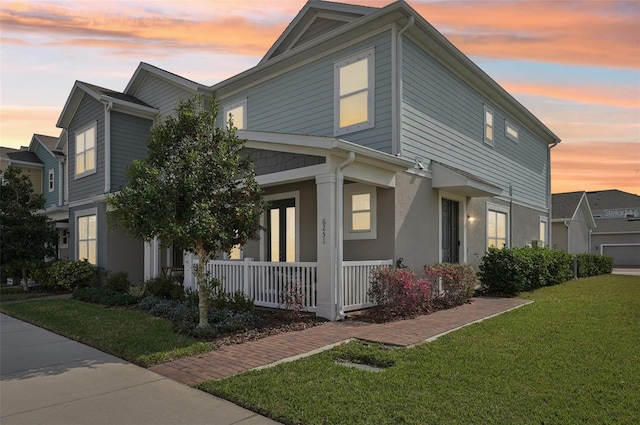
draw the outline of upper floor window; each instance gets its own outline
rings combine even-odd
[[[91,124],[91,125],[76,133],[75,148],[75,176],[78,177],[96,172],[96,157],[97,153],[96,144],[96,138],[97,128],[96,123]]]
[[[50,169],[48,172],[48,191],[51,192],[54,190],[55,184],[55,178],[54,169]]]
[[[376,228],[377,217],[376,216],[376,187],[362,184],[349,184],[344,186],[344,215],[345,219],[344,226],[345,230],[344,239],[348,240],[353,239],[375,239],[377,235]]]
[[[519,132],[518,128],[509,121],[505,119],[505,135],[510,139],[515,142],[519,142]]]
[[[370,49],[357,55],[336,63],[334,70],[334,134],[338,135],[374,127],[374,72],[375,66],[374,49]]]
[[[494,141],[494,111],[486,105],[484,107],[484,141],[488,144],[493,145]]]
[[[509,208],[496,205],[487,205],[487,248],[494,247],[501,249],[509,246],[509,235],[508,231],[509,227]]]
[[[244,99],[224,107],[223,111],[224,115],[225,123],[229,128],[231,122],[235,128],[239,130],[246,130],[247,114],[247,110],[246,106],[248,100]]]

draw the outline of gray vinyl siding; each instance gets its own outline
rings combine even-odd
[[[391,153],[391,117],[392,113],[391,90],[391,38],[390,31],[385,31],[371,38],[270,79],[222,101],[220,109],[240,99],[247,98],[247,115],[246,130],[334,137],[334,63],[347,58],[375,46],[375,127],[357,132],[341,135],[341,139],[349,141],[385,152]]]
[[[176,85],[154,76],[149,75],[135,95],[139,99],[155,108],[159,109],[161,116],[170,115],[175,111],[176,107],[181,100],[185,100],[194,96],[194,94]]]
[[[104,188],[104,107],[100,102],[85,94],[82,99],[78,108],[68,128],[68,151],[69,201],[71,202],[103,194]],[[77,178],[75,176],[75,142],[76,132],[97,121],[96,142],[97,154],[96,173]]]
[[[153,124],[151,120],[126,114],[119,112],[112,112],[111,119],[111,191],[115,192],[127,184],[125,173],[127,168],[134,159],[144,159],[147,155],[146,143],[150,134],[150,129]]]
[[[403,156],[410,158],[418,157],[424,160],[435,160],[469,172],[503,189],[503,194],[507,196],[511,182],[514,199],[541,208],[547,208],[547,145],[528,131],[526,127],[502,110],[410,40],[404,38],[403,44],[402,144]],[[494,147],[484,143],[484,104],[494,110]],[[519,128],[519,144],[505,137],[505,118]]]
[[[45,208],[58,205],[59,199],[58,194],[60,189],[59,186],[59,163],[56,157],[52,156],[42,144],[38,144],[35,152],[39,159],[43,162],[44,166],[42,174],[43,178],[42,185],[45,202]],[[49,170],[53,169],[54,175],[54,190],[49,193]]]

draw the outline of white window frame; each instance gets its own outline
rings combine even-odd
[[[90,208],[88,209],[82,210],[74,212],[74,232],[75,250],[74,254],[76,260],[81,260],[79,253],[79,244],[80,240],[79,229],[79,219],[85,217],[96,216],[96,236],[95,240],[96,256],[96,263],[93,265],[98,265],[99,253],[99,247],[98,243],[99,237],[98,208]],[[87,239],[89,241],[93,239]]]
[[[334,63],[334,135],[337,136],[374,127],[375,123],[375,48],[371,48],[367,50]],[[368,92],[367,107],[367,120],[362,122],[350,124],[344,127],[340,127],[340,113],[341,115],[340,103],[341,99],[367,91]],[[341,96],[340,93],[340,70],[344,67],[363,60],[367,60],[367,75],[368,73],[367,88]]]
[[[540,224],[545,223],[545,232],[544,237],[542,237],[543,235],[539,233],[539,240],[542,240],[545,247],[549,246],[549,221],[547,216],[540,216],[539,219],[539,226],[540,228]]]
[[[510,121],[507,119],[505,119],[505,136],[509,139],[517,143],[519,142],[519,134],[520,132],[519,128]],[[514,132],[515,132],[515,136],[509,132],[509,128],[510,129]]]
[[[54,169],[49,169],[48,172],[48,192],[53,192],[55,189],[55,173]]]
[[[343,220],[344,230],[343,232],[344,240],[364,240],[377,238],[377,190],[375,186],[358,183],[344,184],[343,197]],[[370,194],[370,229],[365,231],[359,230],[353,230],[352,213],[353,213],[352,200],[352,196],[359,194]]]
[[[247,98],[245,98],[234,102],[227,105],[223,108],[224,125],[228,128],[229,120],[229,112],[234,109],[242,107],[242,123],[243,123],[242,127],[235,127],[239,130],[247,130]]]
[[[510,224],[511,217],[510,216],[510,210],[508,206],[501,205],[489,203],[487,202],[486,206],[485,223],[485,248],[488,249],[489,230],[488,221],[488,217],[490,212],[495,212],[502,213],[506,215],[505,232],[505,248],[509,248],[511,243]],[[501,249],[503,247],[496,247]]]
[[[484,104],[483,113],[483,124],[484,122],[483,131],[483,139],[485,143],[491,146],[494,146],[495,136],[495,113],[493,109],[486,104]],[[490,126],[487,120],[487,114],[490,114],[492,118]],[[487,135],[487,129],[491,127],[491,139]]]
[[[74,177],[75,179],[83,177],[97,173],[97,161],[98,139],[97,122],[93,122],[75,132],[74,139],[74,154],[73,159],[74,163]],[[77,167],[77,159],[78,155],[82,153],[84,154],[87,151],[85,150],[79,153],[77,139],[78,141],[78,136],[85,133],[90,130],[94,130],[94,143],[93,154],[94,168],[79,173]]]

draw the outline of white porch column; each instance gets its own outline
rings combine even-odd
[[[336,277],[335,227],[336,219],[335,215],[336,207],[335,203],[336,195],[336,175],[331,173],[316,176],[317,194],[317,315],[332,320],[336,320]]]
[[[152,241],[144,243],[144,279],[145,281],[152,278],[158,277],[160,273],[159,248],[159,242],[158,238],[154,238]]]
[[[193,271],[194,255],[187,251],[183,251],[184,278],[183,285],[185,288],[189,288],[194,290],[196,289],[195,284],[195,277]]]

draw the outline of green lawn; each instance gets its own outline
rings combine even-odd
[[[117,356],[142,366],[146,366],[170,360],[174,358],[201,353],[213,349],[210,345],[173,332],[171,323],[167,320],[153,317],[144,313],[116,308],[110,308],[99,305],[86,303],[70,299],[53,299],[49,300],[29,301],[14,304],[0,305],[0,310],[11,315]]]
[[[640,277],[610,275],[579,280],[527,293],[522,297],[533,299],[534,303],[484,322],[465,328],[413,349],[392,349],[362,344],[341,347],[306,359],[203,384],[200,388],[238,403],[287,424],[451,424],[635,424],[640,423]],[[373,364],[394,364],[378,374],[337,365],[336,359],[368,360]]]

